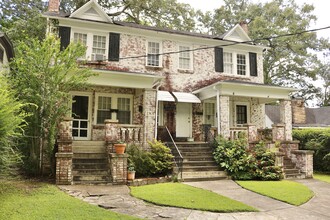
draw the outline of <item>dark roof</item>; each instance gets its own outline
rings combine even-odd
[[[3,45],[4,48],[7,56],[8,60],[12,59],[14,57],[14,53],[13,46],[10,40],[6,34],[2,32],[0,32],[0,44]]]
[[[306,112],[306,122],[305,124],[293,125],[295,127],[326,127],[330,126],[330,106],[326,106],[328,107],[310,108],[305,108]],[[276,105],[266,105],[265,108],[265,112],[266,114],[270,119],[273,123],[280,123],[280,106]]]
[[[182,35],[190,36],[194,37],[205,38],[209,39],[222,40],[226,33],[225,33],[221,35],[211,35],[198,33],[190,32],[186,31],[174,30],[168,28],[164,28],[149,26],[134,23],[130,22],[115,21],[111,22],[93,21],[94,22],[110,24],[114,24],[115,25],[128,27],[153,31],[156,31],[166,33]],[[57,13],[55,12],[45,12],[44,15],[48,16],[59,17],[68,18],[69,19],[70,14],[62,12]],[[79,20],[92,21],[90,20],[82,19],[77,19]],[[229,42],[233,42],[235,41],[225,40]],[[71,19],[76,19],[78,18],[70,18]],[[248,44],[252,44],[250,43],[245,43]]]

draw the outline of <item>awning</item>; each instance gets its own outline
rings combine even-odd
[[[191,93],[177,92],[173,92],[171,93],[167,91],[158,91],[157,93],[157,97],[158,101],[176,102],[193,103],[201,103],[200,99],[198,97]]]

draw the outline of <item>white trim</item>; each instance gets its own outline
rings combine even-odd
[[[106,97],[111,97],[111,107],[114,109],[118,109],[117,99],[120,98],[129,98],[130,100],[130,124],[132,124],[133,118],[133,100],[134,96],[129,94],[122,94],[110,93],[106,93],[96,92],[95,95],[94,115],[94,122],[92,122],[96,125],[101,125],[97,123],[97,118],[98,102],[98,98],[99,96]],[[117,120],[117,115],[116,113],[112,113],[112,115],[111,115],[113,120]]]
[[[251,77],[250,72],[250,68],[249,53],[248,51],[240,50],[236,50],[224,48],[224,53],[231,53],[232,55],[232,73],[223,72],[224,74],[232,76],[237,76],[241,78],[249,78]],[[246,60],[245,67],[245,75],[239,75],[237,72],[237,64],[238,64],[237,60],[237,56],[238,54],[245,55],[245,62]],[[254,75],[253,77],[255,77]]]
[[[237,42],[251,41],[251,39],[248,35],[239,24],[237,24],[223,36],[223,39],[230,40],[239,41]],[[238,33],[240,37],[239,39],[235,37],[232,37],[232,35],[235,31],[236,32]]]
[[[163,55],[159,55],[159,64],[158,66],[148,65],[148,58],[149,42],[152,43],[158,43],[159,45],[159,54],[162,54],[163,52],[163,45],[162,40],[158,40],[150,38],[147,38],[146,41],[146,53],[145,66],[149,67],[160,68],[158,67],[163,67]]]
[[[92,124],[92,102],[93,94],[90,92],[72,91],[71,93],[70,91],[71,97],[70,108],[72,109],[72,100],[73,96],[87,96],[88,98],[88,115],[87,132],[87,136],[86,138],[82,137],[73,137],[75,141],[76,140],[91,140]],[[72,114],[72,110],[71,111],[71,116]]]
[[[85,4],[81,7],[72,13],[69,17],[72,18],[76,18],[92,20],[96,21],[111,22],[112,22],[111,18],[110,18],[97,2],[98,1],[92,0],[91,0]],[[91,15],[86,14],[87,11],[92,8],[97,12],[99,16]]]

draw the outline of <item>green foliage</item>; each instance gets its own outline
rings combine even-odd
[[[293,138],[300,141],[300,146],[299,144],[300,149],[305,150],[314,150],[313,161],[314,170],[322,172],[330,172],[330,129],[326,128],[328,129],[294,129],[293,132]]]
[[[93,219],[97,220],[102,219],[138,219],[133,217],[113,212],[112,211],[103,209],[74,198],[66,194],[54,185],[44,184],[36,182],[17,182],[19,181],[3,182],[0,181],[0,196],[1,200],[0,211],[0,219],[14,219],[37,220],[46,219],[50,220],[65,219],[77,220],[84,219]]]
[[[148,185],[136,187],[131,187],[131,194],[136,197],[155,204],[169,206],[180,207],[184,208],[200,210],[204,211],[223,212],[253,211],[257,211],[257,210],[240,202],[228,198],[207,190],[197,188],[183,184],[179,183],[164,183],[162,184],[158,184]]]
[[[282,172],[280,167],[275,166],[275,154],[266,149],[265,144],[261,142],[252,148],[248,149],[248,145],[245,137],[242,137],[236,140],[231,141],[221,137],[217,137],[218,146],[213,153],[216,161],[233,179],[244,180],[258,179],[259,180],[278,180],[283,178]]]
[[[235,181],[244,188],[269,197],[297,206],[304,204],[312,198],[314,194],[309,188],[302,184],[297,182],[291,181],[284,180],[280,181]]]
[[[24,105],[15,98],[15,94],[8,86],[4,77],[0,76],[0,131],[0,176],[8,174],[8,172],[11,172],[11,168],[18,164],[20,161],[20,156],[14,145],[14,142],[19,135],[21,135],[23,127],[26,125],[24,119],[26,115],[22,109]]]
[[[83,87],[91,74],[90,70],[85,68],[79,68],[76,60],[85,53],[85,47],[78,44],[71,44],[63,51],[60,50],[60,41],[53,36],[48,36],[45,40],[41,41],[32,39],[30,44],[22,42],[18,45],[15,59],[10,63],[11,71],[7,76],[11,83],[12,88],[16,91],[16,96],[21,102],[34,104],[23,108],[30,114],[27,119],[28,125],[25,129],[25,138],[20,140],[25,158],[26,163],[29,161],[33,164],[24,167],[30,167],[37,168],[41,150],[45,154],[49,161],[53,161],[54,155],[54,148],[58,125],[62,117],[66,116],[70,111],[69,105],[71,98],[70,91]]]
[[[162,143],[160,141],[154,140],[155,141],[149,142],[150,150],[147,151],[136,145],[130,145],[126,151],[129,155],[129,164],[134,164],[135,169],[137,177],[163,176],[171,172],[173,164],[173,156],[169,148],[168,148]]]

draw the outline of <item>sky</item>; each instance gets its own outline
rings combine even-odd
[[[313,4],[315,8],[314,13],[317,17],[318,19],[316,23],[317,24],[311,24],[311,29],[324,27],[329,26],[330,26],[330,18],[329,14],[330,2],[329,0],[295,0],[296,3],[301,4],[305,3],[312,4]],[[197,9],[201,9],[202,11],[206,11],[215,9],[220,7],[225,3],[221,0],[176,0],[179,2],[186,3],[190,4],[193,8]],[[329,38],[330,36],[330,29],[326,29],[328,30],[324,30],[317,32],[318,36],[321,37]],[[256,3],[261,2],[268,2],[271,0],[251,0],[251,1]]]

